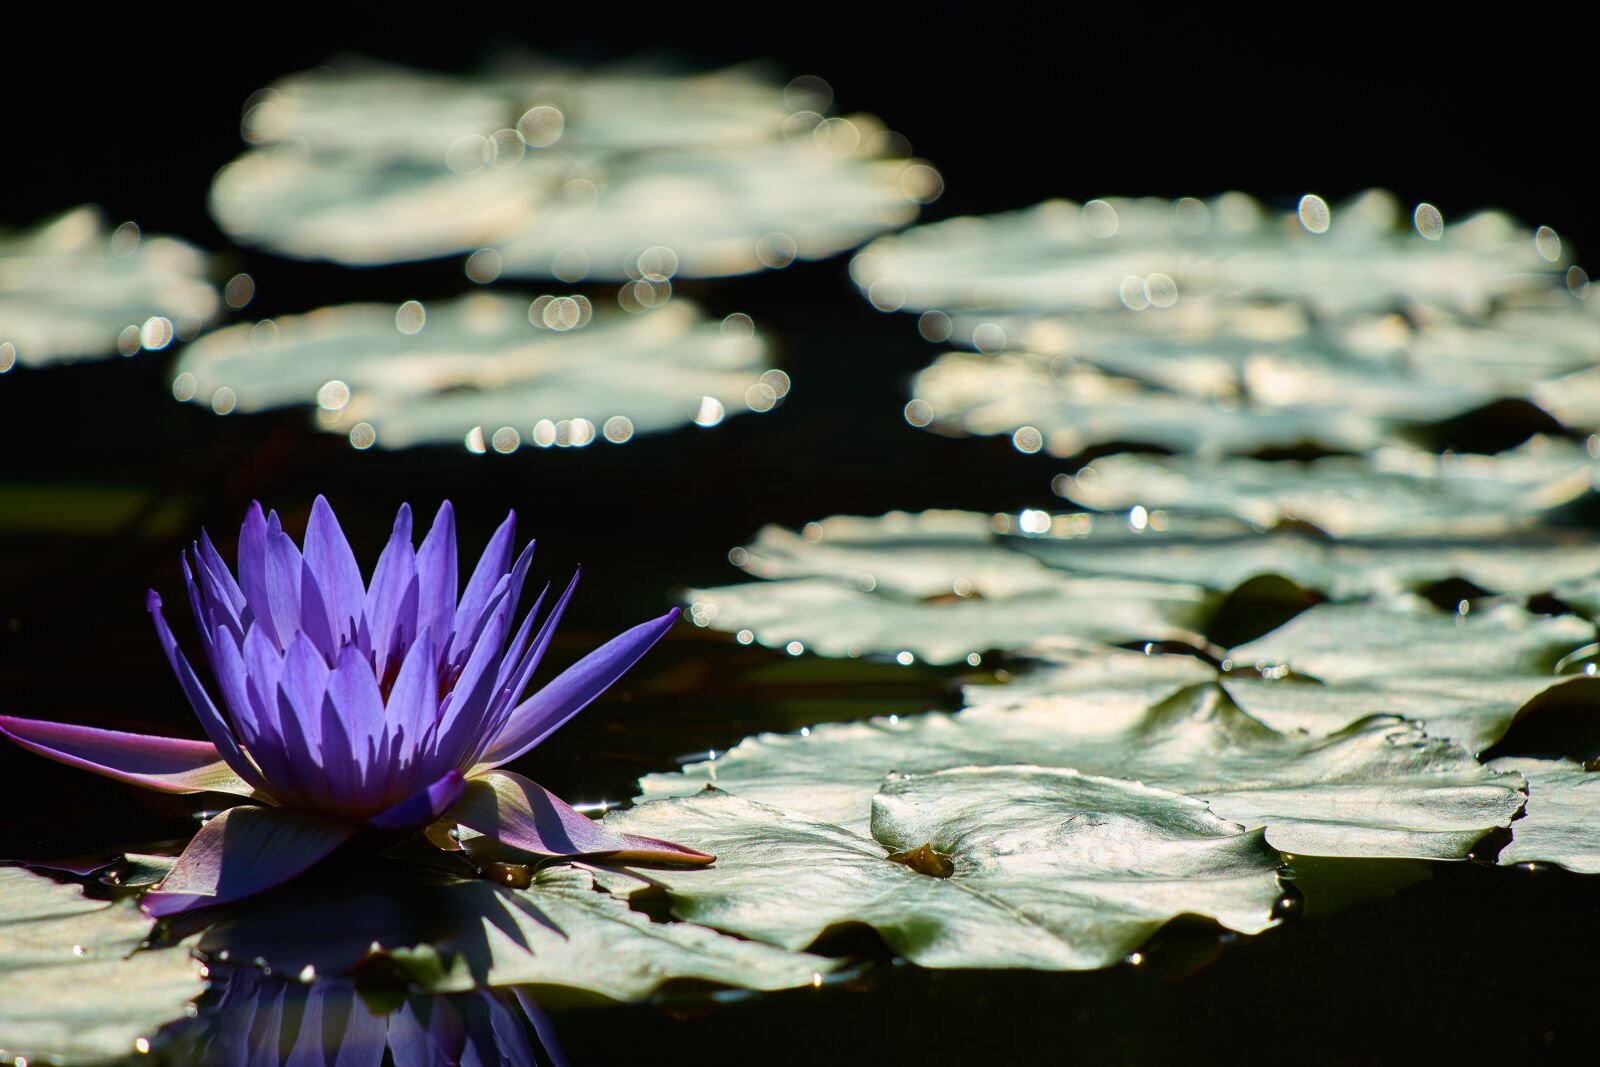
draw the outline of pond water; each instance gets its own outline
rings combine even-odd
[[[353,411],[349,386],[316,414],[220,386],[148,327],[134,343],[153,350],[0,376],[0,714],[196,737],[196,724],[153,639],[144,591],[180,605],[179,553],[202,527],[233,560],[233,531],[252,500],[279,509],[297,537],[316,495],[326,494],[365,570],[378,557],[397,506],[453,502],[469,559],[511,507],[537,544],[532,576],[584,575],[539,679],[549,678],[610,636],[678,605],[685,618],[617,686],[511,768],[618,827],[649,812],[681,812],[686,827],[719,781],[742,823],[734,840],[780,835],[765,869],[740,866],[739,845],[718,852],[736,899],[752,877],[772,908],[719,909],[694,873],[644,872],[654,887],[603,865],[528,865],[528,855],[418,846],[345,851],[302,881],[154,928],[132,908],[137,889],[157,881],[206,818],[216,796],[166,796],[67,769],[0,744],[0,1062],[50,1062],[6,1030],[50,1037],[71,1063],[1089,1062],[1237,1059],[1242,1053],[1322,1063],[1454,1055],[1575,1057],[1593,1035],[1588,958],[1600,949],[1600,897],[1591,878],[1541,862],[1496,864],[1549,767],[1485,762],[1494,757],[1600,758],[1592,687],[1596,502],[1591,407],[1581,377],[1600,357],[1575,275],[1549,269],[1563,305],[1531,324],[1495,319],[1494,345],[1472,350],[1479,291],[1400,267],[1364,278],[1365,245],[1327,274],[1290,285],[1294,269],[1265,256],[1288,295],[1263,297],[1310,312],[1073,346],[1072,367],[1050,345],[1065,322],[1092,337],[1113,316],[1186,308],[1188,280],[1141,268],[1110,310],[1026,259],[1036,248],[999,255],[999,266],[957,249],[965,294],[1038,286],[1019,309],[937,292],[938,258],[975,229],[923,230],[917,243],[873,245],[871,270],[832,253],[909,221],[934,179],[913,174],[883,222],[755,247],[769,269],[737,278],[596,270],[535,307],[546,329],[590,328],[650,308],[700,309],[673,328],[671,360],[695,365],[691,407],[679,412],[665,356],[594,365],[566,398],[628,375],[614,393],[649,409],[622,429],[603,412],[497,435],[491,414],[467,435],[452,404],[477,388],[514,394],[513,411],[567,384],[535,357],[508,379],[495,366],[428,378],[429,385]],[[482,254],[361,271],[229,245],[234,359],[299,357],[291,315],[327,323],[331,305],[382,305],[374,367],[399,335],[484,335],[400,300],[482,296]],[[982,956],[984,930],[947,941],[919,931],[965,919],[951,888],[1009,906],[1006,892],[1038,892],[997,957]],[[863,847],[893,873],[870,907],[809,877]],[[1243,359],[1224,343],[1196,354],[1196,336],[1335,352],[1312,375]],[[1503,256],[1494,278],[1543,270],[1558,237],[1495,237],[1465,257]],[[1567,864],[1595,855],[1593,802],[1559,792]],[[937,528],[852,526],[827,517],[959,508]],[[1155,882],[1241,883],[1145,907],[1122,872]],[[1140,203],[1092,201],[1080,218],[1097,241],[1118,218],[1136,238]],[[294,250],[319,235],[223,220],[240,239]],[[1328,230],[1329,202],[1273,199],[1264,210]],[[1074,950],[1100,954],[1052,963],[1017,945],[1075,930]],[[1031,852],[1070,852],[1070,874],[1006,867]],[[1166,848],[1228,850],[1229,860],[1162,867]],[[1419,249],[1440,234],[1437,208],[1398,228]],[[1105,789],[1060,821],[1029,822],[1037,807]],[[1003,782],[933,796],[969,763]],[[1347,334],[1334,327],[1371,286],[1381,307]],[[832,176],[876,218],[877,180]],[[1382,363],[1383,329],[1409,333],[1407,359]],[[782,806],[800,845],[740,798]],[[506,262],[549,254],[528,235],[506,239]],[[1269,245],[1276,222],[1241,240],[1234,266]],[[837,921],[784,925],[795,901]],[[1235,473],[1220,457],[1253,456],[1274,473]],[[828,585],[829,598],[782,600],[805,582]],[[368,257],[370,233],[326,255]],[[1199,453],[1179,475],[1156,452]],[[1334,230],[1360,207],[1330,197]],[[766,745],[738,743],[759,733],[790,735]]]

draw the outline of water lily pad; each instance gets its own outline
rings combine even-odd
[[[176,339],[192,338],[220,307],[217,293],[205,279],[206,257],[191,245],[170,237],[141,235],[138,226],[128,222],[109,233],[97,208],[85,205],[19,235],[0,234],[0,374],[18,363],[32,367],[165,348]]]
[[[1300,526],[1286,525],[1264,531],[1184,513],[1164,517],[1160,531],[1151,526],[1146,512],[1143,526],[1131,530],[1121,517],[1057,516],[1051,534],[1013,537],[1009,543],[1052,567],[1074,573],[1190,582],[1226,592],[1260,575],[1278,575],[1336,600],[1413,592],[1450,578],[1462,579],[1487,592],[1524,595],[1543,593],[1600,572],[1600,544],[1576,530],[1533,528],[1498,538],[1408,537],[1404,535],[1334,539]]]
[[[1316,606],[1265,637],[1231,651],[1235,665],[1260,667],[1264,677],[1228,677],[1223,684],[1243,709],[1277,729],[1325,733],[1372,713],[1394,713],[1425,723],[1431,735],[1454,738],[1474,753],[1493,745],[1529,701],[1557,685],[1587,687],[1600,695],[1600,679],[1554,673],[1560,659],[1595,639],[1594,625],[1570,616],[1534,616],[1513,605],[1499,605],[1462,615],[1443,612],[1419,600]]]
[[[343,73],[292,76],[250,100],[242,129],[256,148],[220,171],[210,196],[213,215],[232,236],[300,256],[372,264],[482,250],[468,274],[482,282],[498,276],[622,280],[739,274],[833,254],[916,217],[920,203],[936,196],[942,182],[927,164],[905,159],[897,141],[872,116],[823,117],[831,91],[817,82],[786,92],[746,71],[682,76],[631,70],[585,72],[548,65],[524,66],[471,79],[445,78],[393,67],[355,65]]]
[[[1158,389],[1082,367],[1064,375],[1048,359],[1028,353],[1008,352],[992,356],[948,352],[914,377],[910,410],[917,410],[917,422],[947,433],[985,435],[1037,432],[1047,453],[1067,457],[1095,445],[1136,443],[1175,451],[1239,453],[1312,444],[1337,452],[1373,448],[1384,439],[1384,424],[1359,410],[1302,403],[1277,405],[1196,402],[1194,397]],[[1473,403],[1444,404],[1450,414]]]
[[[204,990],[200,966],[183,947],[140,950],[152,924],[130,899],[113,902],[88,900],[77,886],[60,884],[20,868],[0,868],[0,1055],[38,1063],[102,1061],[134,1055],[138,1039],[151,1037],[161,1025],[182,1016],[186,1004]],[[115,991],[115,996],[85,996],[87,990]]]
[[[890,775],[919,775],[956,767],[1004,765],[1022,759],[1041,765],[1128,777],[1209,801],[1219,816],[1265,830],[1269,843],[1288,852],[1348,857],[1462,858],[1490,829],[1507,824],[1523,804],[1520,777],[1487,771],[1452,741],[1425,736],[1417,724],[1375,714],[1324,737],[1279,733],[1241,711],[1215,685],[1193,685],[1151,705],[1137,689],[1103,691],[1090,698],[1045,694],[1014,707],[976,707],[954,715],[939,713],[816,726],[803,734],[757,734],[710,760],[640,781],[646,798],[693,793],[707,785],[860,832],[871,818],[871,798]],[[1172,682],[1166,675],[1152,680],[1157,688]]]
[[[222,412],[247,412],[292,405],[317,405],[319,426],[349,435],[357,447],[403,448],[420,444],[465,442],[476,451],[513,451],[522,444],[580,446],[602,439],[617,442],[690,424],[714,425],[730,412],[771,409],[788,389],[788,377],[767,371],[765,342],[743,315],[719,324],[682,299],[634,315],[617,308],[594,308],[582,297],[529,298],[477,292],[461,299],[422,306],[347,305],[218,330],[187,347],[178,362],[174,393]]]
[[[864,289],[892,283],[909,309],[987,309],[1062,312],[1125,306],[1153,316],[1188,299],[1271,299],[1304,303],[1322,314],[1342,314],[1409,301],[1478,315],[1503,296],[1548,287],[1558,269],[1535,248],[1534,232],[1497,213],[1484,213],[1446,225],[1431,241],[1406,224],[1405,213],[1390,194],[1374,191],[1331,209],[1318,198],[1307,198],[1308,221],[1266,209],[1241,193],[1229,193],[1208,202],[1110,198],[1083,204],[1052,200],[1021,211],[934,223],[875,241],[858,255],[851,274]]]
[[[591,873],[571,867],[556,867],[534,872],[526,888],[512,888],[481,880],[437,883],[391,882],[384,890],[365,885],[288,894],[254,906],[213,926],[200,940],[200,951],[240,959],[263,958],[277,971],[299,973],[305,968],[326,976],[346,975],[368,958],[374,942],[409,973],[411,981],[430,992],[456,992],[481,986],[546,985],[620,1001],[642,1000],[671,979],[689,979],[748,989],[777,989],[808,984],[837,966],[836,962],[736,940],[687,923],[658,924],[597,887]]]
[[[1600,773],[1590,772],[1574,761],[1508,757],[1492,761],[1490,767],[1522,774],[1528,781],[1528,801],[1525,816],[1512,824],[1512,839],[1499,854],[1498,862],[1503,865],[1523,863],[1553,863],[1577,873],[1600,874]]]
[[[1058,477],[1056,490],[1079,505],[1100,510],[1189,509],[1199,513],[1231,515],[1266,527],[1287,519],[1306,521],[1336,536],[1444,534],[1463,537],[1495,534],[1531,524],[1542,514],[1593,490],[1597,462],[1579,445],[1537,437],[1511,451],[1492,456],[1430,454],[1394,448],[1366,457],[1329,457],[1307,462],[1117,455],[1094,461],[1073,477]]]
[[[1028,967],[1057,970],[1089,969],[1114,964],[1173,917],[1207,915],[1228,928],[1251,934],[1269,928],[1280,892],[1277,855],[1260,837],[1214,815],[1200,801],[1139,783],[1035,766],[963,767],[889,782],[869,798],[871,827],[848,828],[718,791],[646,804],[606,817],[630,833],[670,827],[681,838],[718,851],[720,861],[694,878],[654,871],[648,878],[667,888],[677,914],[720,929],[795,949],[804,948],[831,926],[858,921],[875,927],[896,952],[929,967]]]

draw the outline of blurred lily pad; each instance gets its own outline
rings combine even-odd
[[[191,245],[171,237],[142,235],[136,223],[125,223],[109,233],[97,208],[84,205],[24,233],[0,235],[0,374],[18,363],[32,367],[165,348],[175,340],[193,338],[220,307],[219,295],[205,279],[207,258]]]
[[[1600,775],[1573,761],[1509,757],[1492,761],[1490,767],[1522,774],[1528,781],[1528,802],[1525,815],[1512,824],[1512,840],[1499,853],[1499,864],[1553,863],[1577,873],[1600,874]]]
[[[950,434],[1013,435],[1019,449],[1069,457],[1091,446],[1133,443],[1175,451],[1239,453],[1313,445],[1332,451],[1356,451],[1378,446],[1385,435],[1382,421],[1342,403],[1323,407],[1302,396],[1296,404],[1269,405],[1232,401],[1206,402],[1082,366],[1064,372],[1056,361],[1022,351],[991,355],[946,353],[912,379],[909,411],[916,422]],[[1451,414],[1473,402],[1443,404]]]
[[[0,1055],[36,1063],[106,1061],[134,1055],[138,1039],[148,1039],[164,1024],[183,1015],[186,1004],[204,989],[201,968],[185,948],[140,949],[152,925],[132,900],[100,901],[87,899],[78,886],[60,884],[22,869],[0,867]],[[88,990],[115,991],[115,996],[85,996]]]
[[[230,235],[296,255],[370,265],[480,250],[468,274],[480,282],[500,276],[647,280],[739,274],[833,254],[916,217],[920,203],[937,196],[943,184],[930,166],[905,158],[904,144],[870,115],[824,117],[832,91],[815,78],[784,90],[746,71],[680,76],[625,68],[593,73],[530,63],[466,80],[352,62],[344,72],[294,75],[250,99],[242,128],[247,140],[259,146],[220,172],[212,188],[211,211]]]
[[[789,379],[766,365],[766,344],[747,316],[733,315],[719,324],[681,298],[638,313],[593,308],[583,296],[529,298],[478,292],[462,298],[423,306],[346,305],[215,331],[185,349],[178,363],[173,393],[223,413],[315,404],[320,427],[349,435],[357,447],[399,448],[464,440],[473,451],[512,451],[522,445],[584,446],[601,439],[619,444],[637,434],[665,431],[690,424],[715,425],[731,412],[772,409],[789,389]]]
[[[1378,536],[1337,539],[1291,523],[1260,531],[1226,519],[1209,519],[1184,512],[1160,516],[1161,530],[1150,526],[1148,508],[1141,516],[1143,525],[1131,528],[1122,516],[1054,516],[1049,534],[1011,537],[1008,543],[1054,568],[1074,573],[1189,582],[1226,592],[1260,575],[1278,575],[1335,600],[1416,592],[1447,579],[1460,579],[1490,593],[1527,595],[1547,592],[1600,572],[1600,543],[1577,530],[1534,527],[1497,538]]]
[[[1006,214],[950,219],[875,241],[859,253],[851,269],[855,281],[871,295],[873,285],[894,286],[898,304],[909,309],[983,309],[1059,312],[1122,307],[1154,315],[1186,300],[1276,300],[1303,303],[1319,314],[1336,315],[1411,302],[1479,315],[1502,297],[1549,286],[1558,268],[1535,246],[1534,233],[1499,213],[1486,212],[1419,234],[1391,194],[1374,190],[1332,209],[1318,197],[1306,197],[1298,214],[1273,212],[1241,193],[1229,193],[1209,201],[1110,198],[1081,204],[1057,200]]]
[[[1335,536],[1443,534],[1457,536],[1493,535],[1532,524],[1538,517],[1593,490],[1597,466],[1584,447],[1556,439],[1535,438],[1517,448],[1494,456],[1430,454],[1392,447],[1364,457],[1333,456],[1306,462],[1122,455],[1095,460],[1075,475],[1056,478],[1057,492],[1083,507],[1115,511],[1140,507],[1232,516],[1266,527],[1287,519],[1308,522]]]
[[[892,781],[865,794],[872,824],[847,828],[717,791],[645,804],[606,817],[616,827],[651,833],[670,827],[682,839],[719,851],[719,862],[694,876],[652,871],[647,880],[665,887],[678,916],[792,949],[804,948],[831,926],[858,921],[875,927],[896,952],[929,967],[1026,967],[1072,971],[1112,965],[1179,914],[1209,916],[1230,929],[1252,934],[1272,926],[1279,896],[1278,856],[1261,838],[1213,814],[1200,801],[1139,783],[1035,766],[966,767]]]
[[[684,979],[750,989],[778,989],[808,984],[837,966],[837,962],[741,941],[686,923],[658,924],[596,887],[592,874],[569,866],[534,871],[526,888],[512,888],[481,880],[432,882],[393,880],[382,890],[363,884],[334,889],[325,886],[277,896],[239,912],[207,930],[199,944],[200,951],[236,960],[262,958],[276,971],[341,976],[369,964],[374,944],[421,989],[439,994],[486,986],[543,985],[618,1001],[642,1000],[669,980]]]
[[[1460,615],[1443,612],[1418,599],[1316,606],[1273,632],[1229,653],[1237,666],[1258,668],[1261,676],[1229,676],[1222,684],[1245,711],[1279,730],[1325,733],[1372,713],[1396,714],[1425,723],[1431,735],[1453,738],[1475,753],[1498,741],[1523,707],[1555,687],[1577,687],[1591,698],[1600,694],[1600,678],[1556,674],[1558,662],[1595,639],[1594,624],[1570,616],[1548,617],[1531,614],[1514,605],[1502,604]]]
[[[1214,685],[1191,685],[1151,704],[1137,688],[1086,696],[1042,694],[1015,707],[980,706],[952,715],[941,713],[819,725],[802,734],[761,734],[676,774],[653,774],[640,781],[645,798],[691,794],[708,786],[861,832],[873,814],[871,799],[885,780],[969,766],[998,766],[1024,759],[1039,765],[1122,776],[1206,800],[1218,815],[1251,827],[1265,827],[1268,842],[1287,852],[1348,857],[1462,858],[1488,831],[1507,825],[1523,804],[1521,777],[1487,771],[1452,741],[1426,736],[1417,724],[1374,714],[1324,737],[1279,733],[1241,711]],[[992,802],[972,796],[973,811]],[[1165,675],[1152,681],[1159,688],[1173,681]]]

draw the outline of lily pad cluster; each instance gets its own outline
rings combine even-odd
[[[97,208],[83,205],[18,234],[0,234],[0,374],[19,364],[36,367],[165,349],[176,341],[191,340],[220,309],[219,295],[206,279],[207,257],[194,247],[174,237],[145,234],[131,221],[109,229]]]
[[[799,78],[785,89],[743,69],[679,77],[643,70],[582,71],[549,64],[523,64],[468,80],[373,64],[351,63],[287,77],[249,99],[241,129],[252,149],[217,174],[210,205],[220,225],[237,239],[297,256],[366,265],[480,251],[479,269],[514,277],[662,282],[670,278],[740,274],[834,254],[911,220],[943,187],[935,170],[909,157],[908,146],[872,115],[827,116],[833,93],[819,78]]]
[[[1057,200],[1011,214],[948,220],[877,240],[855,257],[851,274],[879,309],[920,312],[923,336],[967,348],[942,355],[912,381],[907,420],[952,434],[1013,435],[1019,450],[1067,456],[1107,444],[1132,443],[1174,451],[1237,454],[1310,447],[1330,451],[1362,451],[1411,437],[1504,400],[1524,404],[1525,419],[1584,433],[1594,431],[1600,360],[1600,319],[1585,299],[1587,276],[1569,265],[1558,234],[1549,228],[1526,229],[1500,213],[1485,212],[1448,224],[1433,205],[1421,204],[1408,218],[1392,195],[1375,190],[1334,208],[1312,194],[1281,216],[1238,192],[1210,200],[1105,199],[1080,205]]]

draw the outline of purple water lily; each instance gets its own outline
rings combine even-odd
[[[237,581],[205,533],[183,560],[190,604],[223,701],[215,705],[174,639],[154,590],[147,599],[161,645],[210,741],[185,740],[0,716],[0,732],[30,750],[74,766],[167,793],[226,792],[252,799],[208,821],[143,906],[157,917],[240,899],[298,876],[362,831],[401,836],[445,819],[525,851],[551,856],[702,865],[713,857],[668,842],[608,832],[532,781],[500,768],[532,749],[612,684],[667,631],[677,612],[638,625],[599,647],[526,699],[522,699],[577,583],[577,576],[535,629],[548,586],[513,632],[514,617],[534,544],[513,559],[514,513],[500,526],[459,594],[453,510],[444,502],[420,547],[413,550],[411,510],[403,505],[370,581],[366,584],[330,506],[319,495],[312,509],[302,552],[282,529],[277,515],[252,505],[241,530]]]

